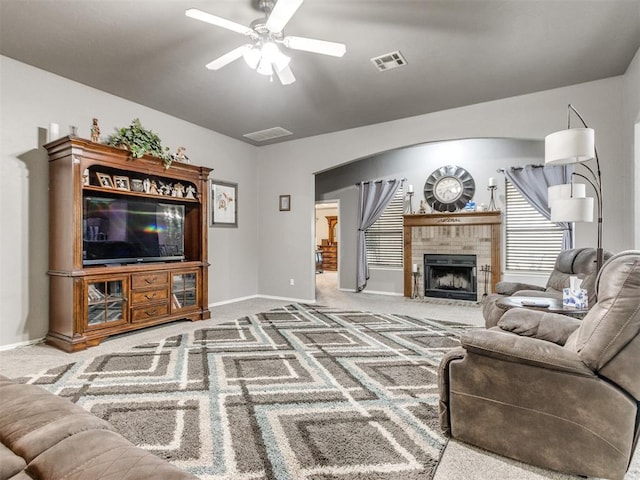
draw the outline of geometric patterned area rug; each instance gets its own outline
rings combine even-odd
[[[117,431],[134,443],[203,479],[228,480],[298,479],[321,480],[431,480],[448,439],[440,433],[438,417],[437,367],[442,356],[458,344],[459,333],[474,327],[462,324],[299,304],[291,305],[139,346],[128,351],[106,355],[56,368],[21,380],[37,384],[72,401],[111,423]]]

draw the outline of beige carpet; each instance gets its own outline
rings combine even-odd
[[[257,298],[212,307],[212,319],[204,322],[178,322],[108,339],[96,347],[70,355],[45,345],[38,345],[0,352],[0,373],[13,378],[44,371],[52,367],[94,358],[101,355],[125,350],[147,342],[155,342],[173,335],[183,334],[259,312],[286,305],[291,301],[265,298]],[[317,303],[336,307],[375,311],[382,313],[395,313],[423,318],[427,316],[436,320],[453,321],[475,325],[484,325],[480,308],[472,302],[466,308],[415,301],[399,296],[376,295],[365,293],[357,293],[339,288],[335,272],[326,272],[316,276],[316,289]],[[580,477],[569,476],[532,467],[450,440],[441,459],[434,480],[480,480],[487,479],[516,480],[576,479]],[[637,452],[625,480],[640,480],[640,456]]]

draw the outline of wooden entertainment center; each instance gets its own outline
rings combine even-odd
[[[207,216],[209,168],[174,161],[166,170],[161,159],[149,156],[133,160],[128,151],[74,137],[64,137],[44,145],[49,154],[49,231],[50,321],[46,342],[68,352],[78,351],[98,344],[108,336],[180,319],[199,320],[211,318],[208,308],[208,227]],[[87,248],[93,240],[104,248],[109,236],[99,224],[107,221],[97,213],[86,219],[87,201],[117,204],[151,205],[150,209],[166,209],[161,213],[181,232],[179,245],[162,244],[163,227],[150,222],[148,237],[156,241],[157,257],[119,260],[111,256],[109,261],[87,260]],[[170,218],[176,212],[185,214],[183,219]],[[108,248],[115,249],[119,243],[114,241]],[[124,218],[129,212],[117,213]],[[119,242],[121,247],[132,243]]]

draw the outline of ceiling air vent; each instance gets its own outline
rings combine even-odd
[[[274,127],[271,128],[246,134],[242,135],[245,137],[256,142],[260,142],[269,140],[285,136],[292,135],[293,133],[281,127]]]
[[[407,61],[403,56],[400,51],[397,51],[386,54],[377,57],[371,58],[372,63],[376,66],[377,70],[384,71],[407,65]]]

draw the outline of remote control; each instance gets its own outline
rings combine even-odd
[[[549,307],[550,303],[545,301],[539,300],[541,301],[531,300],[522,300],[521,303],[524,306],[539,307],[543,308],[545,307]]]

